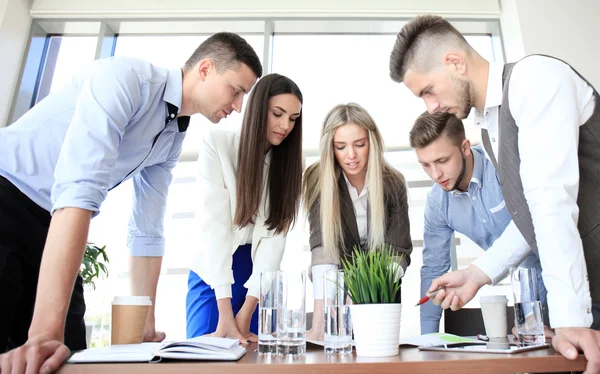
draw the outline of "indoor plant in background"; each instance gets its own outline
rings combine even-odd
[[[109,276],[108,273],[107,265],[109,261],[106,251],[106,246],[99,247],[93,243],[87,242],[79,274],[83,280],[84,287],[90,288],[91,290],[95,290],[95,280]],[[91,335],[94,324],[86,321],[86,338],[87,346],[90,347]]]
[[[397,355],[399,351],[399,337],[401,310],[400,296],[402,279],[397,274],[396,269],[403,256],[396,256],[390,247],[380,246],[365,251],[355,248],[351,259],[341,259],[344,270],[344,281],[352,301],[351,312],[356,351],[357,356],[380,357]]]

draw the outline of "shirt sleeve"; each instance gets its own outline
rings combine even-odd
[[[531,249],[523,236],[512,220],[511,220],[500,236],[494,242],[487,251],[477,258],[472,264],[476,266],[484,272],[491,280],[493,285],[497,283],[507,276],[509,269],[517,266],[531,253]]]
[[[258,299],[260,298],[260,277],[261,273],[269,271],[275,271],[279,270],[285,247],[287,236],[282,234],[260,238],[256,250],[253,255],[252,262],[252,274],[244,285],[248,289],[246,297],[252,296]]]
[[[172,171],[176,164],[181,152],[184,133],[176,133],[174,142],[171,148],[167,161],[144,168],[141,172],[133,177],[134,194],[133,199],[133,208],[129,223],[128,247],[132,256],[163,256],[165,250],[164,227],[164,218],[166,209],[168,189],[172,179]]]
[[[74,112],[59,155],[54,173],[55,181],[51,191],[52,211],[67,207],[76,207],[92,211],[97,216],[101,204],[105,199],[109,186],[111,174],[117,158],[119,145],[126,127],[140,104],[142,87],[138,73],[113,62],[96,65],[81,84]]]
[[[324,264],[322,265],[318,265],[312,266],[312,271],[313,293],[313,298],[316,300],[323,300],[324,292],[324,287],[323,278],[325,274],[329,271],[333,271],[338,269],[338,266],[333,264]]]
[[[577,226],[579,210],[577,204],[579,185],[578,151],[580,118],[578,85],[580,80],[569,66],[557,60],[536,56],[521,60],[513,69],[509,90],[510,111],[519,129],[518,147],[521,160],[520,173],[525,197],[531,213],[543,274],[543,279],[548,291],[548,300],[551,326],[555,328],[566,327],[589,327],[592,322],[590,294],[582,243]]]
[[[430,200],[431,193],[426,202],[424,217],[423,265],[421,268],[421,295],[425,295],[434,279],[444,274],[449,270],[451,265],[450,252],[452,236],[454,230],[448,226],[442,212],[434,207],[434,203]],[[442,311],[441,307],[437,306],[430,302],[421,305],[420,310],[421,334],[433,333],[439,331],[439,322],[441,317]]]
[[[198,165],[199,171],[198,182],[200,186],[200,200],[199,215],[202,238],[199,244],[198,253],[198,275],[209,285],[213,288],[217,299],[231,298],[232,294],[231,286],[234,282],[232,267],[233,262],[232,255],[232,220],[230,206],[230,194],[224,183],[221,161],[220,156],[215,144],[214,135],[210,132],[202,141],[199,154]]]

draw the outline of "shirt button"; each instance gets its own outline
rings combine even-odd
[[[174,118],[175,116],[174,112],[173,114],[172,112],[170,115],[171,118]]]
[[[488,221],[486,219],[482,219],[482,222],[485,223]]]
[[[491,142],[496,142],[496,139],[494,138],[490,139],[493,141]]]
[[[587,308],[586,312],[589,314],[591,313],[591,308]]]
[[[473,195],[472,200],[476,200],[476,197],[474,196]]]

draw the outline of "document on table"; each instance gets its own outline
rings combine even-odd
[[[400,338],[400,346],[431,347],[431,346],[448,345],[464,343],[477,343],[485,345],[487,343],[472,338],[464,337],[446,333],[432,333],[408,338]]]
[[[448,345],[463,343],[468,343],[485,344],[485,342],[474,339],[446,333],[432,333],[419,336],[407,338],[400,338],[399,343],[400,346],[412,346],[417,347],[421,346],[425,347],[429,346]],[[324,346],[324,341],[320,340],[313,340],[307,339],[307,343],[308,343],[320,346]]]

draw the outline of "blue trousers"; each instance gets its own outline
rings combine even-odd
[[[209,285],[202,280],[195,272],[190,271],[188,281],[188,291],[186,299],[186,332],[187,338],[195,337],[215,332],[217,327],[219,314],[217,304],[217,300],[214,292]],[[234,279],[234,283],[232,286],[232,309],[236,316],[246,299],[247,289],[243,286],[252,274],[251,244],[247,244],[239,247],[233,255],[233,263],[232,267]],[[258,307],[252,315],[250,326],[250,331],[256,335],[258,332]]]

